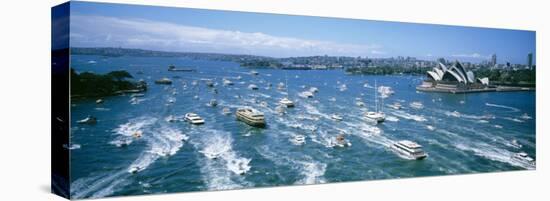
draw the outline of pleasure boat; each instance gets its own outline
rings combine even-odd
[[[94,117],[90,115],[88,116],[84,119],[77,121],[78,124],[96,124],[97,122],[97,118]]]
[[[337,114],[332,114],[331,117],[332,119],[338,121],[342,121],[343,119],[343,117],[341,115]]]
[[[142,132],[143,131],[140,130],[136,131],[133,135],[134,138],[141,138],[142,136]]]
[[[522,145],[515,139],[514,138],[511,142],[511,146],[513,146],[513,147],[518,149],[522,148]]]
[[[307,98],[312,98],[314,96],[312,92],[308,91],[303,91],[305,92],[301,92],[299,95],[300,97]]]
[[[351,144],[346,138],[345,140],[344,134],[341,133],[329,143],[329,146],[333,148],[338,148],[338,147],[342,148],[343,147],[347,147],[351,146]]]
[[[335,97],[331,97],[330,99],[329,97],[329,101],[334,102],[336,101],[336,98]]]
[[[211,80],[206,80],[206,85],[209,87],[214,87],[214,82]]]
[[[419,160],[423,159],[427,157],[427,154],[422,150],[422,146],[414,142],[407,140],[402,140],[397,142],[396,142],[390,146],[390,148],[402,156],[407,158],[408,159]]]
[[[254,84],[250,84],[248,87],[249,89],[254,90],[258,90],[258,86]]]
[[[317,93],[319,91],[317,87],[312,87],[308,90],[313,93]]]
[[[521,153],[515,153],[512,157],[512,159],[520,163],[526,164],[531,166],[535,166],[536,164],[535,160],[529,156],[528,155],[528,154],[524,152],[519,152]]]
[[[215,160],[216,159],[220,158],[223,153],[224,152],[214,152],[202,151],[198,151],[201,153],[207,157],[207,158]]]
[[[417,109],[422,109],[424,107],[422,103],[417,101],[410,103],[410,107]]]
[[[396,102],[388,106],[396,110],[398,110],[402,108],[402,105],[398,102]]]
[[[172,80],[169,80],[171,79],[164,77],[166,78],[162,78],[160,79],[155,81],[156,84],[163,84],[168,85],[172,84]]]
[[[259,72],[258,72],[254,70],[250,71],[250,74],[253,75],[259,75]]]
[[[345,84],[343,84],[339,86],[339,90],[342,92],[347,90],[347,85]]]
[[[279,102],[280,104],[285,106],[288,107],[294,107],[294,105],[293,101],[292,101],[286,97],[282,98]]]
[[[236,116],[237,120],[241,121],[251,126],[263,128],[266,126],[265,117],[264,119],[264,114],[251,108],[241,108],[236,110]]]
[[[370,111],[365,113],[365,117],[373,120],[377,122],[378,123],[383,122],[385,119],[385,114],[382,112],[381,112]]]
[[[285,107],[284,107],[280,105],[275,108],[276,112],[280,115],[284,115],[285,113]]]
[[[227,79],[225,79],[224,78],[223,83],[225,86],[229,86],[234,84],[231,80]]]
[[[128,169],[128,171],[129,173],[134,174],[142,170],[143,170],[143,168],[139,166],[134,166]]]
[[[104,102],[103,99],[97,99],[96,102],[96,104],[100,104]]]
[[[228,115],[231,114],[231,110],[229,108],[225,107],[225,109],[224,107],[222,112],[224,115]]]
[[[211,107],[215,107],[219,104],[218,103],[216,99],[211,99],[209,103],[207,105]]]
[[[361,101],[356,101],[356,105],[359,107],[364,107],[365,105],[365,103]]]
[[[523,114],[523,116],[522,114],[520,118],[524,119],[528,120],[526,119],[531,119],[533,118],[526,113]]]
[[[185,115],[185,121],[189,122],[189,123],[197,125],[198,124],[204,124],[205,121],[198,115],[194,113],[188,113],[186,114]]]
[[[285,90],[285,86],[284,83],[281,82],[277,84],[277,89],[281,91],[284,90]]]
[[[291,140],[293,144],[297,145],[301,145],[305,144],[305,139],[307,138],[303,135],[295,135]]]

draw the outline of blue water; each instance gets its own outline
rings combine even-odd
[[[130,95],[104,97],[104,104],[96,104],[94,100],[73,100],[71,107],[71,143],[81,147],[71,150],[71,194],[78,198],[246,188],[255,187],[414,177],[531,169],[535,168],[511,159],[514,153],[525,152],[535,159],[535,92],[519,92],[460,94],[419,93],[414,89],[423,79],[417,76],[348,76],[342,70],[312,71],[258,69],[259,76],[249,75],[250,70],[232,62],[193,60],[183,58],[109,57],[72,55],[71,65],[79,72],[87,71],[106,73],[115,70],[127,70],[137,79],[144,79],[149,85],[149,90],[132,105]],[[364,112],[375,108],[374,88],[363,84],[390,86],[396,93],[380,101],[387,116],[386,122],[376,125],[370,124],[362,118]],[[236,120],[234,114],[224,115],[221,108],[228,107],[233,112],[240,106],[250,106],[264,112],[268,126],[264,129],[254,128]],[[404,160],[388,148],[393,142],[405,139],[420,143],[429,155],[424,161]],[[277,82],[283,82],[288,79],[288,94],[297,107],[286,109],[287,114],[280,116],[275,111],[276,103],[287,93],[276,89]],[[164,119],[170,115],[181,116],[188,112],[195,112],[206,120],[205,125],[195,126],[182,122],[169,122]],[[328,147],[329,141],[343,131],[353,146],[337,149]],[[297,95],[310,87],[317,87],[319,91],[314,98],[306,99]],[[171,64],[181,67],[197,68],[197,72],[170,72],[165,69]],[[89,115],[99,118],[97,125],[80,125],[75,122]],[[234,172],[233,162],[242,162],[250,168],[243,176]],[[306,135],[305,145],[295,145],[289,141],[297,134]],[[207,158],[202,152],[223,150],[221,157],[215,160]],[[171,85],[155,85],[154,80],[167,76],[175,82]],[[200,79],[215,79],[217,94]],[[404,107],[396,111],[385,105],[399,101]],[[424,109],[414,109],[408,105],[415,100],[423,103]],[[329,116],[335,113],[341,114],[345,121],[334,121]],[[222,86],[223,77],[231,79],[236,85]],[[216,108],[206,105],[213,97],[220,103]],[[116,147],[118,141],[132,142],[127,147]],[[365,107],[355,106],[356,97],[366,103]],[[143,169],[135,174],[127,172],[132,166]],[[132,134],[139,130],[144,134],[141,138],[133,138]],[[246,87],[253,83],[260,87],[254,92]],[[341,84],[347,85],[347,91],[338,90]],[[513,146],[513,139],[522,147]],[[261,105],[262,100],[268,103],[267,107]],[[195,80],[199,83],[195,86],[191,83]],[[335,97],[335,103],[328,100]],[[524,113],[533,118],[525,118]],[[269,82],[274,86],[267,88]]]

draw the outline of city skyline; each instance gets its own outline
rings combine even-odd
[[[401,56],[409,56],[424,60],[435,60],[441,57],[451,60],[458,60],[477,63],[491,60],[491,55],[498,55],[498,64],[512,63],[517,64],[527,64],[526,55],[533,52],[533,63],[536,63],[535,32],[531,31],[496,29],[377,21],[267,14],[195,9],[81,2],[72,2],[71,29],[71,47],[119,47],[182,52],[206,52],[232,54],[244,54],[277,57],[310,56],[320,55],[386,58]]]

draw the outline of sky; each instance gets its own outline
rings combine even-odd
[[[180,8],[82,2],[71,2],[70,47],[116,47],[185,52],[208,52],[234,54],[246,54],[279,57],[325,55],[382,58],[401,56],[409,56],[427,60],[434,60],[441,57],[451,60],[478,62],[489,59],[492,54],[497,54],[497,63],[510,63],[526,64],[528,52],[535,55],[535,31],[529,31],[421,24],[333,18],[271,14]]]

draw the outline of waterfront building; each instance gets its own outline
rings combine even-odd
[[[485,77],[486,78],[476,78],[473,72],[465,68],[460,62],[457,61],[450,67],[440,62],[432,71],[427,71],[427,77],[419,87],[419,89],[424,89],[438,91],[455,91],[477,89],[482,89],[488,87],[489,83],[489,79]]]

